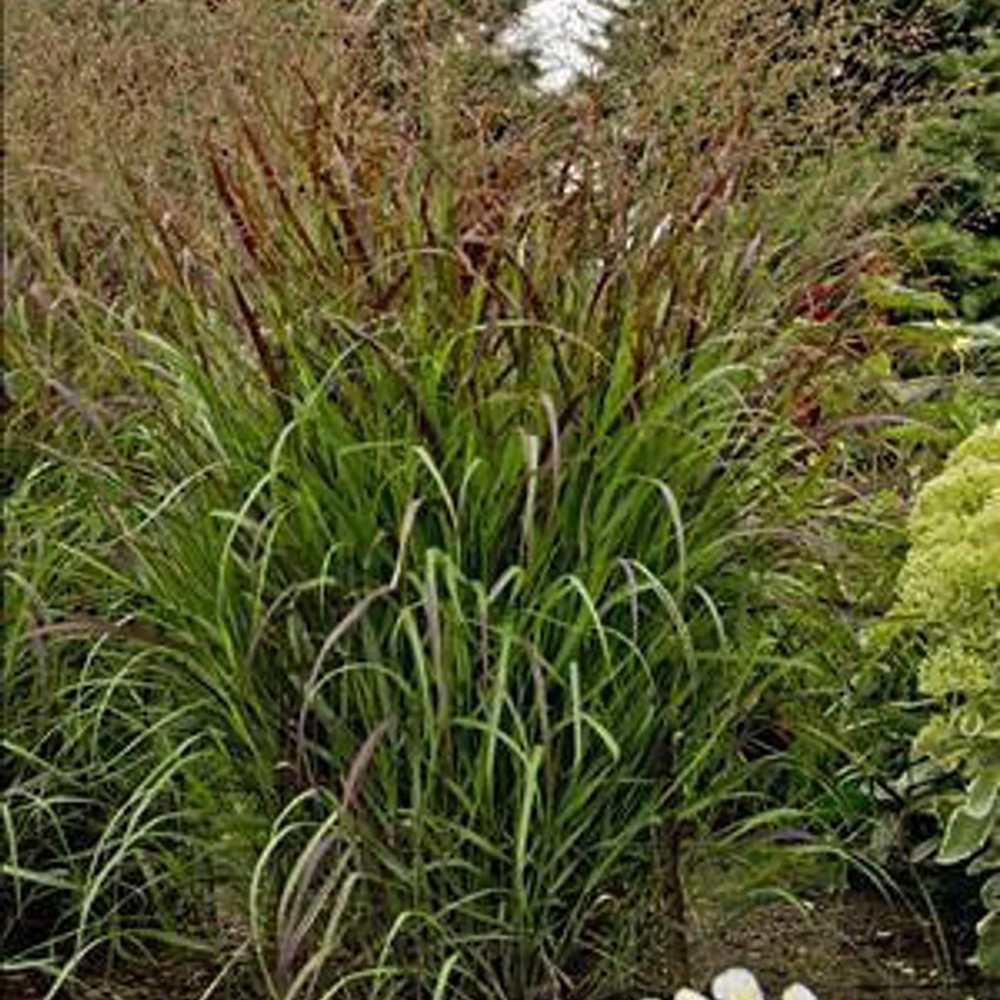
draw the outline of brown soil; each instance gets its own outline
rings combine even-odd
[[[811,988],[821,1000],[994,1000],[1000,997],[1000,983],[985,983],[974,969],[952,961],[942,950],[934,924],[872,892],[854,891],[843,896],[806,902],[778,902],[750,909],[740,920],[726,919],[703,923],[692,936],[691,952],[694,986],[704,988],[713,975],[731,966],[744,966],[755,972],[768,997],[779,997],[786,986],[798,980]]]
[[[807,984],[821,1000],[1000,1000],[1000,983],[986,983],[971,970],[948,960],[937,945],[933,924],[871,892],[854,890],[840,896],[797,902],[777,902],[748,909],[742,917],[696,914],[690,930],[692,985],[704,990],[715,973],[737,964],[753,970],[770,998],[780,997],[782,989],[795,980]],[[108,981],[95,981],[63,991],[59,1000],[198,1000],[220,969],[213,962],[173,961],[126,971]],[[29,976],[0,976],[0,996],[5,1000],[43,1000],[45,985]],[[212,994],[215,1000],[262,1000],[237,974]],[[635,989],[635,997],[673,995],[671,990]]]

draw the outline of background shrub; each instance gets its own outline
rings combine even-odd
[[[902,632],[917,633],[923,651],[919,665],[919,690],[934,702],[936,710],[917,735],[913,749],[918,756],[927,755],[939,768],[960,776],[964,788],[937,795],[936,808],[946,824],[936,858],[942,865],[970,859],[969,874],[989,873],[996,868],[1000,778],[1000,743],[997,691],[1000,656],[1000,454],[1000,424],[981,427],[951,454],[942,472],[923,487],[909,521],[911,547],[899,579],[899,599],[876,634],[881,642]],[[991,973],[1000,968],[997,925],[1000,917],[996,893],[997,875],[983,882],[980,895],[987,914],[979,924],[978,963]]]

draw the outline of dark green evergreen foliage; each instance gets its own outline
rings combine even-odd
[[[937,174],[925,199],[917,208],[918,223],[909,231],[907,245],[913,272],[935,280],[935,286],[956,304],[959,315],[972,323],[1000,318],[1000,128],[1000,91],[962,102],[954,118],[929,123],[920,140]],[[1000,38],[993,45],[996,81],[1000,83]]]
[[[896,60],[911,79],[920,79],[920,93],[939,102],[926,111],[916,133],[916,144],[926,158],[929,169],[926,182],[904,209],[914,221],[906,242],[910,274],[942,292],[955,305],[958,316],[969,322],[994,321],[1000,314],[1000,78],[1000,5],[994,2],[948,4],[928,3],[901,7],[894,15],[922,18],[924,41],[915,53],[899,52]]]

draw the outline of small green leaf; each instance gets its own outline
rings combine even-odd
[[[990,912],[1000,912],[1000,873],[993,875],[985,881],[980,890],[981,898],[985,909]]]
[[[938,292],[910,288],[888,280],[879,278],[868,282],[864,290],[865,297],[869,303],[879,308],[910,316],[948,316],[953,314],[953,306]]]
[[[937,836],[923,841],[912,850],[910,855],[910,859],[913,864],[920,864],[933,856],[937,850],[939,842]]]
[[[974,876],[993,870],[1000,869],[1000,844],[995,836],[989,846],[975,857],[967,867],[967,874]]]
[[[993,815],[978,818],[969,814],[964,807],[955,808],[949,819],[937,860],[941,864],[951,864],[969,857],[983,846],[993,826]]]
[[[986,769],[978,774],[969,787],[965,808],[969,815],[978,819],[984,818],[992,813],[997,799],[998,790],[1000,790],[1000,766],[995,765]]]
[[[989,976],[995,976],[1000,975],[1000,912],[995,911],[988,914],[977,924],[978,944],[976,955],[977,962],[982,971]]]

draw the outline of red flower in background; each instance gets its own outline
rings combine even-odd
[[[836,319],[843,305],[846,293],[845,281],[842,279],[833,281],[816,283],[809,286],[800,300],[795,314],[812,322],[823,323]]]

